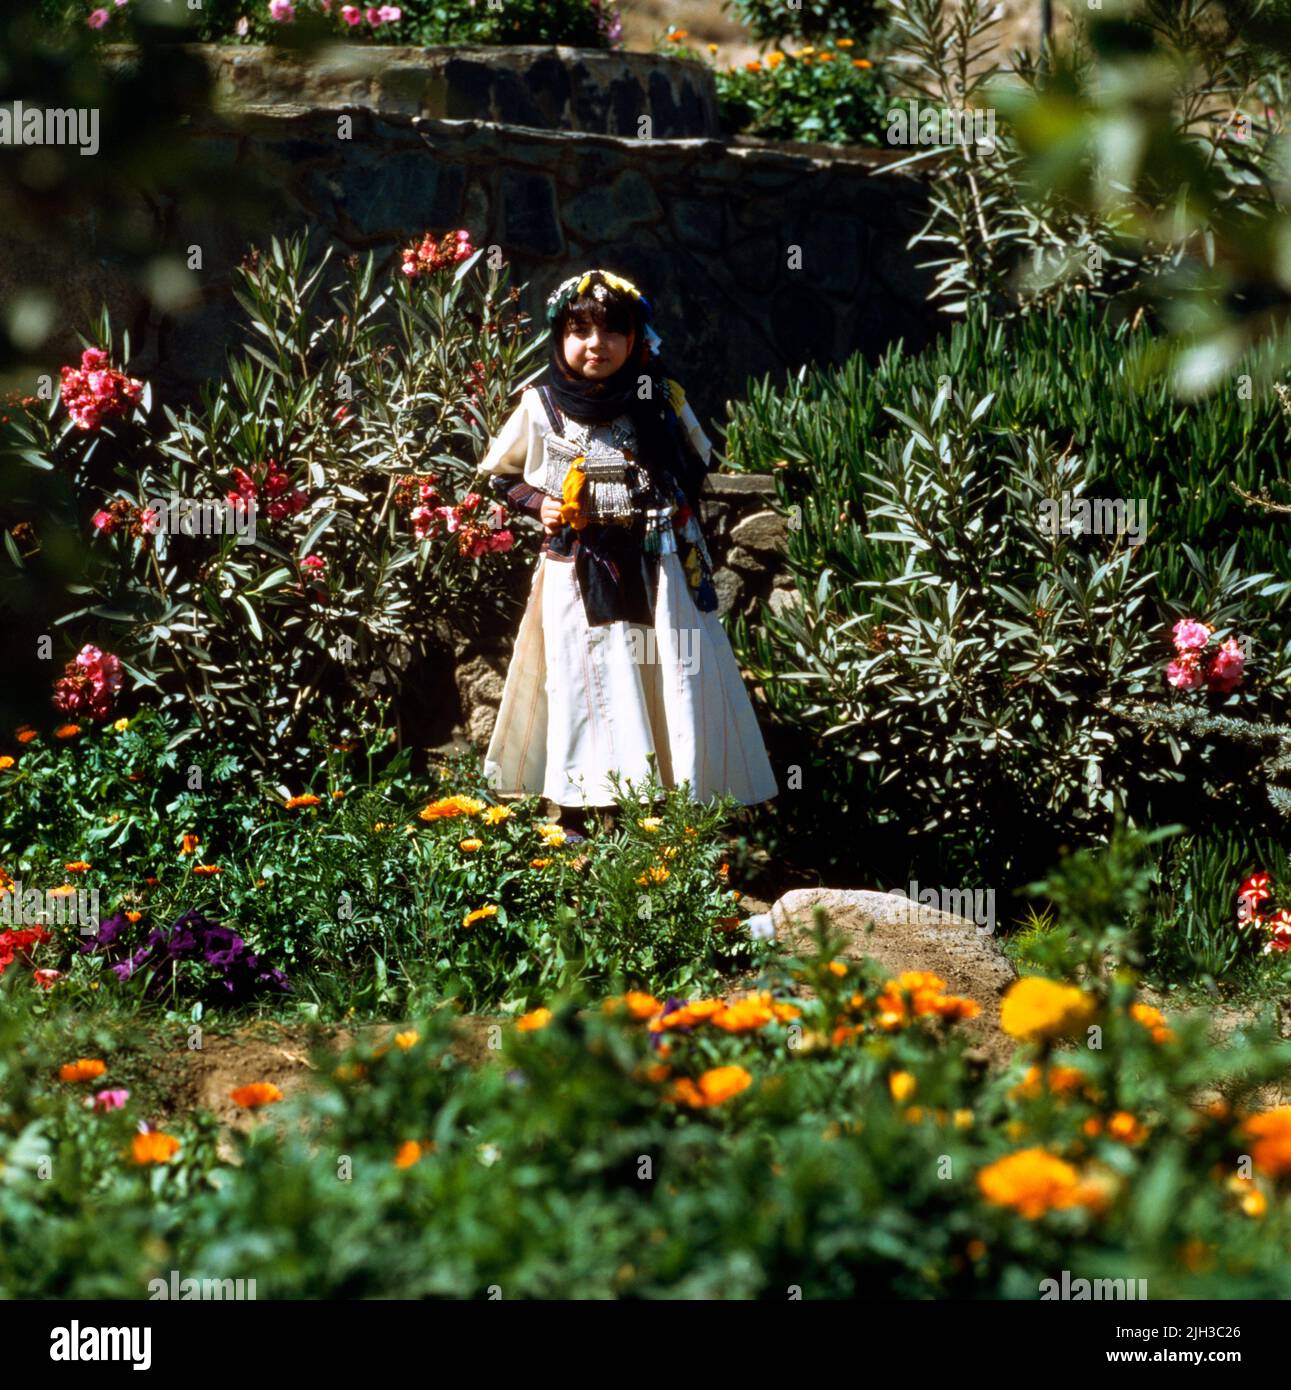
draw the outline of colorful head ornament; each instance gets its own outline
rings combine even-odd
[[[565,307],[575,298],[590,291],[594,299],[603,300],[607,297],[607,287],[629,295],[641,306],[644,332],[651,354],[657,355],[662,341],[651,324],[652,308],[648,300],[632,282],[607,270],[593,268],[571,277],[560,284],[548,298],[546,314],[548,325],[553,328]]]

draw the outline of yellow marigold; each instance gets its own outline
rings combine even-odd
[[[54,731],[54,736],[59,739],[65,740],[76,736],[81,730],[80,726],[74,723],[70,723],[61,726]]]
[[[1012,1207],[1028,1220],[1035,1220],[1050,1210],[1074,1205],[1079,1182],[1077,1170],[1065,1161],[1039,1148],[1028,1148],[1006,1156],[982,1169],[977,1176],[977,1185],[984,1198],[991,1204]]]
[[[683,827],[683,833],[692,837],[696,836],[698,832],[696,828],[689,826]]]
[[[530,861],[529,867],[533,869],[542,869],[548,867],[554,861],[549,858],[537,858]]]
[[[497,905],[487,904],[485,906],[465,914],[463,918],[463,927],[469,927],[475,922],[484,918],[496,916],[499,910]]]
[[[9,755],[0,756],[0,770],[7,770],[15,766],[16,759]]]
[[[778,51],[773,51],[767,55],[766,60],[768,68],[774,69],[784,62],[785,58],[785,53]]]
[[[485,809],[485,803],[469,797],[456,795],[434,801],[420,811],[418,815],[424,822],[464,815],[475,815]]]
[[[1241,1208],[1246,1215],[1256,1218],[1264,1217],[1268,1204],[1267,1199],[1263,1192],[1255,1189],[1245,1195],[1241,1201]]]
[[[653,817],[638,819],[638,825],[649,833],[656,833],[663,827],[663,818]]]
[[[716,53],[718,49],[718,44],[710,42],[706,45],[708,53],[711,55]]]
[[[80,860],[65,863],[65,871],[70,872],[87,872],[92,866],[86,861]]]
[[[846,48],[854,46],[855,40],[847,37],[835,40],[835,46],[842,48]]]
[[[343,799],[345,795],[344,790],[336,789],[331,792],[331,796],[333,800]]]
[[[320,804],[321,798],[314,794],[308,793],[288,798],[284,804],[286,809],[294,809],[302,807],[312,807]]]
[[[395,1035],[394,1040],[395,1044],[402,1050],[406,1051],[412,1048],[419,1040],[419,1033],[415,1030],[407,1030],[399,1032]]]
[[[662,865],[653,865],[635,880],[641,887],[660,884],[670,878],[670,871]]]
[[[114,730],[119,733],[127,730],[130,722],[128,718],[123,717],[116,720],[113,725]]]
[[[519,1031],[535,1031],[545,1028],[550,1022],[553,1016],[552,1011],[545,1007],[540,1007],[520,1017],[516,1022],[516,1026]]]
[[[1096,1002],[1079,988],[1038,977],[1025,977],[1012,984],[1001,1002],[1001,1026],[1008,1035],[1021,1040],[1034,1041],[1067,1036],[1085,1027],[1096,1014]]]
[[[845,962],[835,960],[828,963],[827,969],[833,974],[838,977],[842,977],[846,975],[847,971],[847,966]]]
[[[549,848],[564,844],[567,838],[566,832],[560,826],[552,824],[543,824],[536,827],[538,833],[545,842]]]
[[[394,1161],[394,1166],[399,1169],[406,1169],[416,1164],[422,1156],[422,1147],[417,1141],[407,1140],[402,1143],[396,1153]]]
[[[134,1134],[132,1142],[132,1159],[135,1164],[141,1165],[168,1163],[181,1147],[178,1140],[172,1136],[158,1131]]]
[[[459,842],[459,848],[464,852],[474,852],[483,848],[483,841],[477,838],[466,838]]]
[[[197,834],[193,833],[185,833],[182,838],[180,851],[181,855],[190,855],[194,853],[201,842]]]
[[[1255,1139],[1255,1143],[1251,1146],[1251,1155],[1256,1167],[1268,1176],[1277,1178],[1291,1172],[1291,1106],[1281,1106],[1257,1114],[1246,1120],[1242,1126],[1242,1133]]]
[[[72,895],[77,891],[73,885],[69,884],[64,884],[48,891],[48,896],[55,897],[64,897]]]
[[[488,825],[495,825],[509,818],[512,814],[510,809],[501,805],[494,805],[486,808],[481,815],[481,819]]]
[[[889,1090],[894,1101],[901,1103],[910,1097],[916,1089],[917,1081],[913,1074],[905,1071],[899,1071],[893,1073],[889,1078]]]
[[[266,1082],[256,1082],[244,1085],[230,1092],[230,1098],[240,1107],[248,1109],[256,1109],[283,1100],[283,1093],[275,1084]]]
[[[955,1128],[960,1129],[970,1129],[974,1121],[974,1112],[970,1109],[963,1108],[957,1109],[953,1112],[953,1123]]]
[[[106,1064],[100,1059],[81,1058],[72,1063],[64,1064],[60,1069],[59,1076],[61,1081],[68,1082],[77,1082],[95,1079],[103,1075],[106,1070]]]
[[[342,1063],[334,1070],[334,1077],[338,1080],[344,1082],[356,1081],[365,1078],[367,1074],[366,1064],[359,1062],[352,1063]]]
[[[1165,1019],[1160,1010],[1141,1002],[1135,1002],[1129,1009],[1130,1017],[1149,1030],[1154,1042],[1161,1043],[1172,1041],[1176,1035],[1165,1024]]]
[[[220,874],[223,872],[222,868],[213,864],[203,864],[199,865],[194,865],[192,871],[194,875],[203,876],[212,876]]]
[[[796,51],[795,56],[800,57],[813,55],[816,51],[815,46],[805,46]]]
[[[18,742],[25,745],[38,737],[37,731],[33,728],[29,726],[23,726],[16,731],[15,736]]]
[[[373,832],[379,832],[387,828],[388,828],[388,823],[382,822],[376,822],[373,826]]]

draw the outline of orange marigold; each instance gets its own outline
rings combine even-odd
[[[132,1159],[136,1165],[161,1164],[169,1162],[179,1150],[181,1146],[178,1140],[172,1136],[158,1131],[134,1134],[132,1141]]]
[[[977,1185],[984,1198],[992,1204],[1012,1207],[1028,1220],[1035,1220],[1050,1210],[1075,1205],[1080,1181],[1078,1172],[1072,1165],[1040,1148],[1028,1148],[1003,1157],[980,1171],[977,1176]]]
[[[1256,1167],[1267,1176],[1278,1178],[1291,1172],[1291,1106],[1281,1106],[1257,1114],[1246,1120],[1242,1126],[1242,1132],[1256,1140],[1251,1147],[1251,1156]]]
[[[77,1082],[96,1079],[104,1074],[106,1070],[106,1063],[100,1059],[80,1058],[74,1062],[61,1066],[59,1074],[60,1080],[64,1082]]]
[[[553,1016],[552,1011],[545,1007],[540,1007],[520,1017],[516,1022],[516,1026],[519,1031],[535,1031],[545,1028],[550,1022]]]
[[[321,798],[314,794],[303,794],[291,797],[284,803],[286,809],[317,806],[321,803]]]
[[[394,1166],[399,1169],[405,1169],[414,1165],[421,1159],[423,1151],[422,1147],[417,1141],[407,1140],[402,1143],[396,1153],[394,1161]]]
[[[257,1109],[269,1104],[283,1100],[283,1093],[275,1084],[266,1082],[256,1082],[247,1084],[233,1090],[230,1094],[231,1099],[240,1107],[248,1109]]]

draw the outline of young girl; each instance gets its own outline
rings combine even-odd
[[[750,806],[779,793],[747,692],[716,610],[711,563],[698,523],[698,499],[712,450],[678,383],[663,375],[650,304],[633,284],[604,270],[591,270],[564,281],[549,298],[550,360],[542,384],[527,388],[479,466],[495,495],[540,517],[546,533],[485,760],[485,775],[500,794],[540,793],[561,808],[561,821],[580,824],[579,810],[616,804],[608,770],[637,785],[648,775],[647,752],[656,754],[659,779],[668,788],[689,780],[692,798],[702,801],[723,792]]]

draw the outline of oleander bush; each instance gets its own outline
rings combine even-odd
[[[521,565],[505,508],[468,489],[475,462],[508,410],[507,394],[523,379],[543,335],[526,335],[507,266],[489,267],[464,231],[415,243],[395,266],[378,267],[373,257],[311,257],[304,234],[250,252],[240,267],[237,297],[247,316],[245,344],[230,354],[226,377],[204,386],[198,403],[177,413],[154,399],[147,384],[129,376],[129,336],[116,340],[105,310],[79,366],[65,366],[53,400],[29,399],[0,431],[0,444],[11,463],[54,479],[55,496],[9,507],[8,563],[31,583],[45,578],[44,537],[69,528],[93,548],[57,622],[57,632],[96,639],[115,671],[101,699],[59,704],[65,712],[104,719],[116,697],[196,714],[185,735],[240,743],[249,758],[293,776],[310,769],[309,721],[338,728],[352,700],[371,702],[401,689],[407,669],[440,659],[457,636],[510,622]]]
[[[758,382],[730,410],[725,452],[733,467],[774,473],[800,600],[734,629],[743,659],[760,676],[778,722],[817,733],[810,796],[798,796],[792,819],[808,841],[819,836],[814,807],[851,808],[875,828],[857,847],[886,883],[907,869],[921,881],[1016,885],[1053,857],[1060,845],[1100,839],[1118,811],[1147,826],[1176,820],[1268,836],[1282,822],[1257,776],[1242,775],[1258,759],[1202,733],[1144,732],[1133,715],[1173,706],[1250,721],[1286,719],[1288,563],[1277,525],[1217,479],[1256,495],[1281,475],[1287,425],[1273,393],[1258,385],[1268,354],[1252,355],[1244,389],[1181,404],[1162,378],[1139,371],[1150,336],[1087,305],[1081,312],[1039,313],[1011,328],[978,314],[919,356],[892,349],[873,367],[857,357],[838,369],[805,368],[781,390]],[[1187,617],[1209,624],[1216,642],[1240,638],[1248,655],[1241,684],[1228,693],[1174,687],[1171,627]],[[1046,534],[1040,503],[1066,496],[1141,504],[1143,544],[1123,534]]]
[[[1141,1003],[1115,939],[1141,888],[1141,844],[1131,841],[1102,865],[1060,866],[1048,884],[1081,941],[1079,982],[1028,975],[1004,996],[998,1021],[1017,1046],[1009,1067],[995,1073],[967,1054],[960,1023],[980,1006],[948,994],[936,975],[886,976],[869,962],[843,961],[820,913],[813,947],[774,965],[742,997],[661,1000],[636,991],[601,1000],[570,992],[503,1029],[497,1054],[473,1069],[451,1052],[452,1018],[443,1010],[337,1055],[319,1049],[320,1083],[292,1100],[250,1075],[231,1095],[261,1118],[222,1159],[207,1113],[159,1115],[130,1036],[115,1041],[107,1016],[66,1012],[56,997],[8,987],[0,1028],[0,1293],[146,1299],[150,1279],[256,1279],[256,1297],[923,1297],[1041,1297],[1063,1278],[1145,1280],[1148,1298],[1286,1297],[1289,1220],[1288,1110],[1262,1108],[1258,1090],[1291,1062],[1291,1048],[1263,1021],[1213,1048],[1204,1015],[1169,1019]],[[174,1029],[172,1066],[182,1065],[183,1032]]]

